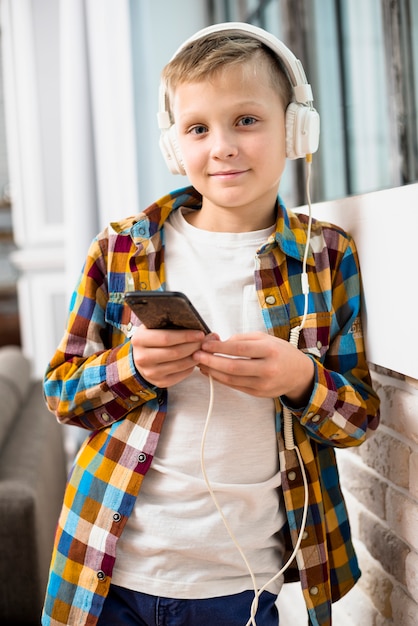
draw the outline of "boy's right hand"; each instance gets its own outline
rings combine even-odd
[[[167,388],[174,385],[188,377],[196,366],[196,361],[192,357],[193,353],[200,349],[205,336],[203,332],[192,330],[175,330],[149,329],[142,325],[136,329],[132,338],[133,356],[136,368],[139,374],[151,384],[161,388]]]

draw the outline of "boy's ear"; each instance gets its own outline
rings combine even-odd
[[[300,103],[295,102],[291,102],[286,109],[286,154],[287,158],[292,159],[305,158],[307,154],[313,154],[318,150],[320,127],[319,115],[315,109]]]
[[[166,163],[171,173],[174,174],[186,175],[186,173],[180,149],[178,142],[175,124],[171,124],[168,128],[161,129],[159,144]]]

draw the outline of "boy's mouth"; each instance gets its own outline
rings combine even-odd
[[[247,172],[249,170],[229,170],[227,171],[217,171],[210,174],[210,176],[220,178],[226,178],[224,179],[232,178],[236,177]]]

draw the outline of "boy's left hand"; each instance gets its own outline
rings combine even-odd
[[[216,340],[211,337],[204,341],[200,349],[193,354],[193,359],[197,362],[202,373],[210,376],[217,381],[232,388],[257,397],[273,397],[285,396],[294,407],[303,407],[307,402],[311,394],[314,380],[314,365],[310,358],[286,341],[260,332],[235,335],[224,341]]]

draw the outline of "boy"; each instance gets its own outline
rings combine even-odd
[[[193,186],[167,195],[136,217],[112,225],[94,240],[73,299],[66,333],[48,368],[45,380],[46,401],[60,420],[92,431],[76,458],[69,480],[55,544],[42,624],[166,625],[278,625],[276,601],[284,576],[274,577],[287,560],[285,550],[298,542],[297,565],[311,625],[331,625],[331,604],[349,590],[360,575],[339,484],[333,448],[358,445],[378,426],[378,400],[370,385],[359,316],[359,269],[354,243],[341,229],[313,221],[309,248],[308,219],[288,212],[276,196],[287,156],[298,157],[316,149],[315,113],[310,104],[294,102],[309,91],[302,69],[282,44],[260,29],[243,24],[224,24],[199,32],[179,50],[163,72],[160,118],[163,151],[171,170],[187,174]],[[142,325],[123,301],[123,293],[134,290],[185,291],[214,333],[206,336],[198,330],[152,330]],[[291,415],[294,436],[304,464],[300,467],[295,446],[285,445],[283,414]],[[213,492],[238,546],[228,534],[208,488]],[[304,527],[304,470],[308,481],[307,521]],[[291,329],[300,328],[298,347],[288,342]],[[255,617],[254,589],[263,587]]]

